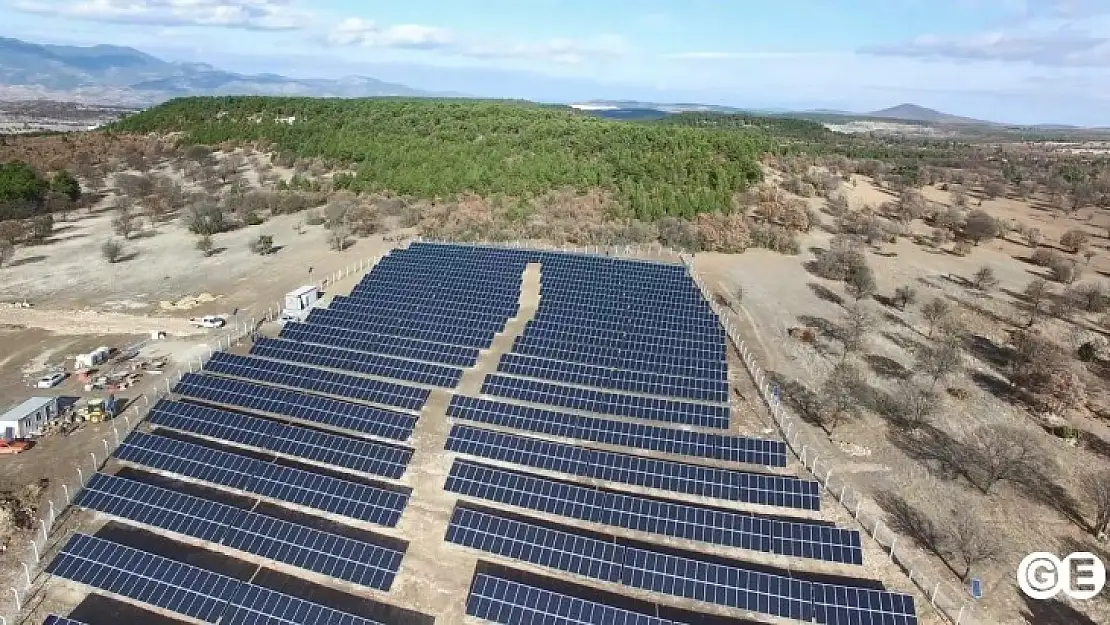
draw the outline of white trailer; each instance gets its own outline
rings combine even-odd
[[[91,352],[84,354],[78,354],[75,358],[76,368],[80,369],[93,367],[109,360],[111,353],[111,349],[106,346],[101,346]]]
[[[283,312],[294,313],[310,309],[320,297],[320,291],[318,287],[314,285],[307,285],[299,288],[286,294],[284,304]]]

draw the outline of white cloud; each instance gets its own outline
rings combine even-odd
[[[290,30],[303,28],[310,14],[297,8],[290,0],[81,0],[77,1],[19,0],[12,6],[21,11],[46,15],[116,23],[173,26],[199,26],[264,30]]]
[[[442,27],[415,24],[385,25],[359,18],[347,18],[325,36],[328,43],[338,46],[356,46],[387,49],[410,49],[437,51],[454,56],[476,59],[515,59],[547,61],[563,64],[577,64],[593,59],[613,58],[627,54],[629,46],[622,37],[607,35],[584,39],[556,38],[538,42],[525,42],[503,41],[492,43],[475,39]]]
[[[844,56],[844,53],[824,52],[792,52],[770,51],[689,51],[669,54],[664,58],[677,61],[724,61],[743,60],[819,58],[826,59],[838,56]]]

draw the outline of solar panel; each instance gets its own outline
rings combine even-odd
[[[630,494],[622,494],[507,470],[470,461],[455,460],[444,489],[463,495],[581,520],[654,534],[754,551],[842,563],[863,564],[859,531],[831,527],[824,523],[792,522],[770,519],[750,514]]]
[[[403,553],[398,551],[333,534],[246,510],[120,477],[96,473],[75,500],[75,505],[208,541],[222,544],[238,550],[381,590],[388,590],[399,568]]]
[[[814,510],[819,509],[819,482],[788,476],[759,474],[603,451],[455,424],[451,430],[446,446],[449,451],[579,476],[694,495],[766,505]]]
[[[329,309],[353,312],[362,312],[377,311],[389,314],[400,313],[416,313],[442,317],[446,317],[453,314],[480,322],[503,325],[508,318],[515,315],[519,306],[492,306],[485,301],[463,300],[449,301],[414,298],[399,300],[391,298],[380,301],[373,301],[365,299],[358,299],[342,296],[335,296],[328,305]]]
[[[253,343],[250,351],[252,355],[390,378],[447,388],[455,388],[462,374],[462,369],[424,362],[416,362],[399,358],[327,346],[302,343],[282,339],[260,338]]]
[[[48,573],[191,617],[207,623],[216,623],[241,582],[206,570],[91,536],[78,533],[73,535],[46,569]]]
[[[604,604],[562,594],[523,584],[503,578],[480,573],[474,576],[466,607],[466,614],[486,621],[507,625],[521,625],[525,623],[550,623],[564,625],[682,625],[676,622],[626,610]]]
[[[818,621],[839,624],[916,625],[912,596],[888,591],[846,587],[803,580],[748,568],[631,547],[569,531],[557,530],[471,509],[456,507],[445,540],[489,553],[653,592],[802,621],[834,615],[834,620]],[[603,565],[597,561],[603,555],[611,558]]]
[[[193,404],[161,399],[149,412],[148,420],[153,424],[332,465],[360,472],[384,476],[396,479],[403,475],[413,453],[412,449],[327,433]]]
[[[704,404],[585,389],[577,387],[496,374],[490,374],[485,377],[481,390],[483,394],[495,395],[527,402],[547,404],[573,409],[617,416],[724,429],[729,427],[730,411],[727,405]]]
[[[43,625],[87,625],[86,623],[72,619],[51,614],[45,618]]]
[[[516,340],[515,344],[560,349],[579,353],[616,356],[641,359],[655,359],[662,364],[692,367],[727,372],[727,366],[723,349],[679,348],[669,348],[662,350],[657,346],[646,342],[626,339],[622,340],[607,339],[585,336],[572,328],[561,330],[528,329]]]
[[[338,309],[313,309],[306,320],[309,324],[320,323],[333,326],[348,327],[383,334],[405,336],[447,344],[475,347],[486,347],[501,328],[462,325],[458,323],[445,324],[437,320],[412,320],[397,316],[352,313]]]
[[[232,599],[220,625],[383,625],[375,621],[333,609],[256,585],[243,583],[237,596]]]
[[[240,356],[226,352],[216,352],[205,364],[204,368],[206,372],[228,375],[286,387],[296,388],[416,411],[421,410],[429,395],[427,389],[387,382],[305,366],[246,356]]]
[[[450,417],[566,438],[682,455],[777,467],[786,467],[786,445],[781,441],[769,440],[694,431],[552,411],[534,407],[459,395],[454,395],[446,413]]]
[[[335,346],[365,352],[386,354],[408,359],[466,367],[475,366],[478,356],[479,349],[417,340],[412,338],[383,335],[344,328],[336,328],[316,324],[294,323],[285,323],[279,335],[282,338],[310,343]]]
[[[325,475],[267,463],[243,456],[163,437],[135,431],[126,438],[116,452],[116,458],[271,498],[389,527],[396,525],[408,500],[408,493],[374,487]]]
[[[419,309],[409,307],[388,309],[376,306],[373,302],[364,300],[359,304],[353,304],[346,300],[339,303],[332,302],[327,309],[344,318],[362,321],[369,325],[382,323],[391,325],[433,330],[448,330],[469,335],[489,332],[496,333],[502,331],[509,315],[503,314],[491,318],[487,315],[445,307],[437,310]]]
[[[581,363],[572,363],[507,352],[499,359],[498,372],[541,379],[564,383],[645,394],[674,397],[711,402],[728,402],[728,384],[726,380],[709,380],[639,371],[614,369]]]
[[[690,359],[663,359],[651,355],[639,354],[622,354],[602,349],[591,349],[587,344],[551,343],[535,344],[519,336],[514,341],[512,352],[531,355],[549,359],[589,364],[617,369],[627,369],[647,371],[668,375],[675,375],[713,380],[727,380],[727,370],[723,367],[707,365],[704,361],[696,362]]]
[[[371,406],[271,387],[266,385],[212,376],[189,373],[184,375],[174,388],[174,392],[197,400],[216,403],[244,409],[284,416],[400,441],[408,440],[411,436],[417,420],[415,416],[390,411]]]

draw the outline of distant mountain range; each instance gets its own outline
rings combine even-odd
[[[0,99],[51,99],[132,105],[147,105],[186,95],[265,95],[337,97],[408,96],[420,97],[457,96],[461,94],[427,92],[362,76],[353,76],[336,79],[300,79],[271,74],[246,75],[222,70],[206,64],[169,62],[128,47],[101,45],[88,47],[34,44],[8,38],[0,38]]]

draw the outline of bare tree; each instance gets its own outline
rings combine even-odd
[[[1045,237],[1039,228],[1033,227],[1026,230],[1025,235],[1026,242],[1029,247],[1035,248],[1042,244]]]
[[[1026,327],[1032,327],[1038,319],[1040,314],[1043,310],[1044,304],[1050,294],[1050,290],[1047,282],[1040,278],[1035,278],[1028,283],[1023,292],[1030,315],[1029,320],[1026,324]]]
[[[1089,243],[1089,235],[1083,230],[1077,228],[1069,230],[1062,235],[1060,239],[1060,245],[1074,254],[1082,250]]]
[[[975,289],[984,293],[991,291],[998,286],[999,281],[992,267],[985,265],[978,269],[972,278],[972,284]]]
[[[226,218],[221,208],[216,204],[208,200],[201,200],[191,204],[186,210],[184,217],[184,222],[187,228],[196,235],[212,235],[222,232],[227,229]]]
[[[902,426],[911,430],[919,429],[928,423],[931,418],[940,412],[941,406],[941,396],[933,388],[922,385],[911,379],[901,380],[898,393],[895,397],[892,406],[892,417]]]
[[[857,301],[869,297],[874,294],[877,287],[873,272],[869,265],[863,263],[852,266],[845,279],[845,282],[848,290]]]
[[[845,309],[844,321],[840,330],[840,337],[844,347],[844,355],[860,351],[865,347],[868,336],[875,324],[875,320],[869,309],[862,302],[858,302]]]
[[[955,208],[962,209],[968,207],[968,197],[966,193],[962,188],[956,187],[951,190],[950,194],[951,202],[951,206]]]
[[[917,297],[917,290],[907,284],[896,288],[893,299],[900,310],[904,311],[907,306],[915,302]]]
[[[350,228],[344,223],[340,222],[332,224],[327,230],[327,238],[330,248],[337,251],[344,251],[350,244]]]
[[[13,246],[26,236],[27,232],[27,228],[21,220],[7,220],[5,221],[0,221],[0,240],[8,243]]]
[[[990,180],[984,186],[984,193],[987,198],[994,199],[1005,195],[1006,191],[1006,185],[1004,182],[997,180]]]
[[[925,213],[927,206],[927,202],[921,192],[915,189],[906,189],[901,193],[897,207],[897,218],[905,224],[919,218]]]
[[[204,257],[209,257],[215,252],[215,245],[210,235],[202,235],[198,237],[195,245],[198,251],[200,251]]]
[[[31,220],[31,225],[29,231],[29,241],[33,244],[41,244],[45,242],[53,232],[54,226],[54,220],[51,214],[47,213],[34,216]]]
[[[953,570],[964,583],[968,580],[974,568],[980,565],[994,560],[1001,556],[1001,544],[998,538],[998,532],[993,528],[988,527],[976,516],[978,508],[967,501],[962,504],[954,506],[947,518],[944,529],[944,538],[945,550],[952,561],[959,564],[959,568],[952,566]]]
[[[1084,492],[1094,511],[1094,520],[1090,526],[1091,532],[1097,537],[1102,537],[1110,527],[1110,469],[1103,469],[1086,475],[1084,481]]]
[[[922,306],[921,311],[922,315],[928,324],[928,336],[932,337],[936,327],[939,322],[951,313],[951,305],[947,300],[942,297],[934,297],[931,301]]]
[[[127,240],[136,231],[139,225],[137,217],[130,202],[120,198],[121,200],[117,206],[117,213],[112,220],[113,232]]]
[[[1015,426],[995,426],[982,425],[968,432],[960,440],[964,452],[961,460],[962,472],[972,484],[985,494],[989,494],[995,485],[1004,481],[1017,481],[1025,477],[1037,474],[1044,466],[1044,457],[1035,441],[1035,434],[1023,428]]]
[[[862,373],[856,365],[849,361],[841,361],[832,370],[822,386],[820,397],[820,407],[819,414],[822,425],[830,435],[842,423],[858,414],[860,407],[859,393],[864,384],[864,379]]]
[[[931,379],[934,387],[939,381],[955,372],[962,364],[962,353],[959,346],[955,340],[947,340],[934,344],[925,344],[916,352],[915,370]]]

